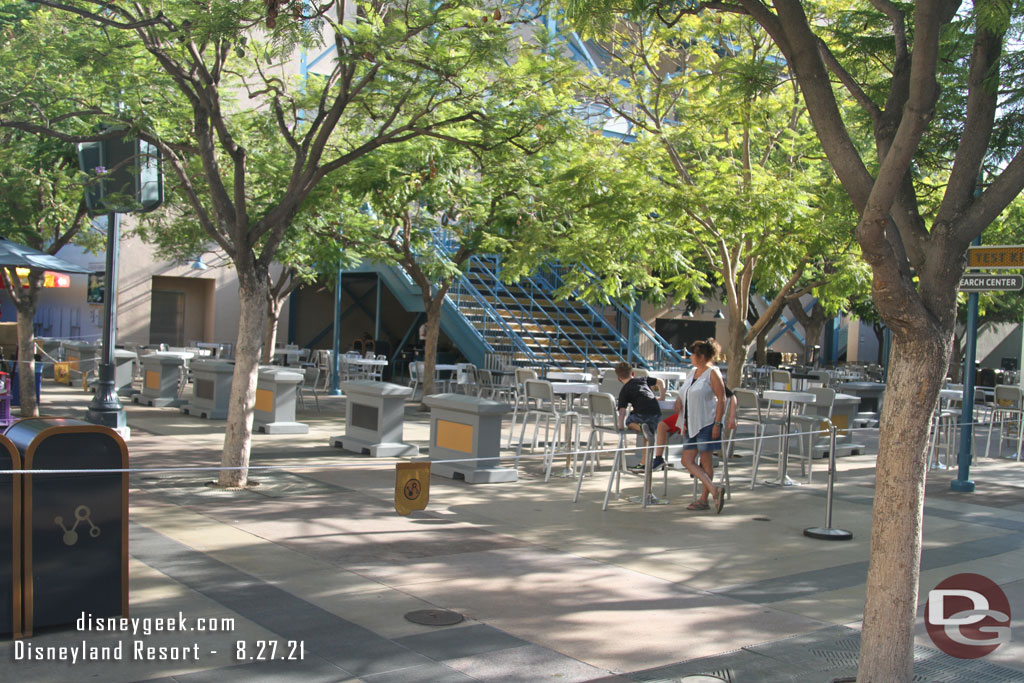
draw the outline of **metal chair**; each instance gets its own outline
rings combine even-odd
[[[416,390],[422,386],[422,381],[421,381],[424,363],[423,361],[412,361],[409,365],[410,380],[408,386],[414,389],[410,399],[415,400]]]
[[[748,389],[738,389],[732,390],[737,399],[737,431],[739,431],[739,426],[744,423],[751,423],[754,428],[754,437],[751,482],[751,490],[756,484],[756,474],[759,464],[768,424],[765,420],[762,412],[760,399],[755,391]],[[737,439],[734,434],[730,448],[734,451]]]
[[[810,388],[805,391],[814,395],[815,399],[814,403],[804,405],[804,414],[792,416],[792,423],[797,426],[798,438],[801,454],[805,457],[801,463],[801,472],[807,476],[807,483],[810,484],[812,480],[812,466],[814,451],[814,436],[823,421],[831,422],[836,391],[830,388]]]
[[[512,396],[513,387],[495,382],[491,370],[487,369],[477,369],[478,397],[510,403],[514,400]]]
[[[317,387],[320,376],[320,368],[310,365],[301,368],[303,376],[303,380],[298,387],[297,396],[300,407],[305,408],[305,392],[308,391],[313,395],[317,412],[319,413],[320,409],[317,392]]]
[[[523,368],[517,368],[514,373],[513,396],[514,401],[513,406],[513,412],[508,442],[508,448],[512,448],[512,446],[518,414],[521,408],[525,409],[525,381],[530,380],[537,380],[538,376],[535,370]]]
[[[539,380],[525,380],[524,385],[525,411],[523,417],[519,443],[517,447],[514,465],[517,468],[525,440],[526,429],[531,417],[535,418],[535,426],[533,435],[532,450],[536,449],[538,445],[541,418],[545,419],[545,482],[549,481],[553,464],[553,458],[559,439],[559,435],[564,422],[567,432],[566,447],[572,447],[573,468],[575,471],[575,460],[580,438],[580,413],[569,410],[559,410],[553,389],[550,382]],[[552,421],[554,434],[550,436]]]
[[[369,366],[367,379],[380,382],[383,381],[383,371],[386,366],[383,364],[379,364],[375,365]],[[388,360],[386,355],[378,354],[374,360],[386,362]]]
[[[594,473],[595,464],[599,459],[597,449],[604,447],[604,438],[605,434],[614,436],[616,440],[614,455],[613,472],[616,472],[615,465],[625,452],[626,432],[617,428],[617,409],[615,397],[611,394],[599,392],[594,392],[587,395],[591,431],[579,469],[579,476],[575,494],[573,499],[574,503],[578,501],[584,473],[589,462],[591,466],[591,473]],[[601,509],[607,509],[611,487],[611,480]],[[618,497],[618,487],[615,493]]]
[[[601,510],[606,510],[614,488],[616,500],[620,497],[621,481],[621,473],[640,474],[643,478],[642,506],[646,508],[651,498],[652,470],[646,469],[638,473],[630,471],[627,466],[626,457],[628,452],[626,440],[631,431],[618,429],[618,409],[616,396],[606,392],[596,392],[588,394],[592,430],[584,457],[579,469],[579,481],[577,487],[577,497],[589,457],[592,471],[598,455],[595,448],[599,444],[603,447],[603,434],[611,434],[617,436],[617,443],[613,455],[613,460]],[[668,488],[668,468],[663,466],[663,496],[667,496]],[[653,461],[653,444],[651,444],[651,453],[644,459],[649,463]],[[642,440],[643,436],[639,434],[638,439]]]
[[[1017,432],[1017,441],[1016,460],[1021,461],[1021,451],[1024,444],[1024,396],[1020,387],[1008,385],[997,385],[994,389],[994,405],[990,419],[985,454],[989,458],[993,427],[999,422],[999,453],[1002,453],[1004,434],[1008,425],[1015,425]]]
[[[479,390],[478,370],[475,365],[468,363],[459,363],[457,367],[454,390],[458,390],[467,395],[478,394]]]
[[[771,390],[791,390],[792,386],[791,373],[785,370],[774,369],[769,372],[769,383],[768,385]],[[785,403],[781,401],[769,401],[767,411],[765,415],[766,420],[770,421],[779,417],[772,415],[772,409],[777,407],[784,412],[785,410]]]

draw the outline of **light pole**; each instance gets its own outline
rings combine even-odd
[[[88,409],[87,421],[121,431],[126,428],[126,417],[116,390],[114,349],[116,341],[116,308],[117,274],[119,255],[120,221],[117,211],[112,211],[107,214],[107,234],[106,267],[104,287],[104,325],[102,333],[102,347],[96,391]]]
[[[87,421],[126,432],[126,417],[116,390],[114,349],[116,341],[116,305],[120,231],[119,213],[152,211],[163,203],[163,187],[159,151],[155,146],[142,140],[113,137],[99,141],[78,144],[80,169],[86,174],[85,200],[90,215],[107,215],[107,243],[104,291],[104,316],[101,359],[99,364],[97,388],[87,412]],[[113,134],[117,131],[105,130],[100,132]]]

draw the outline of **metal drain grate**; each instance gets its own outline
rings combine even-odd
[[[858,664],[858,653],[854,651],[829,649],[811,649],[810,652],[814,655],[828,662],[831,668],[842,668],[849,667],[856,668]]]
[[[405,614],[404,617],[411,622],[422,625],[435,626],[444,626],[458,624],[464,620],[464,616],[456,612],[447,610],[417,610]]]

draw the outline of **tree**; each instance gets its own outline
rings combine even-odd
[[[398,5],[381,1],[293,4],[291,13],[268,19],[264,0],[194,2],[170,0],[159,5],[35,0],[57,11],[39,13],[22,27],[6,58],[12,64],[32,53],[51,70],[73,72],[89,86],[71,95],[18,69],[0,85],[0,100],[6,103],[0,125],[77,142],[117,137],[119,132],[96,133],[97,123],[115,123],[157,146],[196,223],[231,260],[238,277],[241,310],[234,372],[222,458],[221,485],[246,485],[259,352],[264,336],[271,265],[299,208],[326,176],[381,148],[423,136],[443,136],[445,130],[470,119],[500,122],[515,104],[489,95],[502,92],[513,72],[507,68],[513,29],[500,9],[471,0],[436,3],[414,0]],[[301,52],[318,52],[331,48],[334,57],[321,72],[302,77],[290,66]]]
[[[959,0],[918,0],[913,6],[886,1],[817,4],[795,0],[738,0],[667,6],[648,4],[670,24],[687,15],[710,10],[749,15],[769,33],[795,75],[819,139],[836,174],[858,212],[857,239],[873,274],[872,289],[875,305],[894,336],[880,437],[869,569],[858,681],[909,681],[912,676],[912,635],[917,603],[927,439],[930,413],[945,375],[955,322],[957,290],[968,247],[1024,188],[1024,154],[1018,134],[1021,118],[1019,33],[1022,9],[1018,3],[980,0],[963,9]],[[608,20],[616,0],[579,1],[574,14],[595,23]],[[859,105],[857,115],[848,115],[839,102],[849,96]],[[933,203],[921,199],[931,192],[938,196]],[[861,144],[863,134],[871,139],[871,146]]]
[[[559,158],[571,153],[572,121],[567,113],[573,101],[565,89],[570,64],[522,53],[514,66],[519,73],[513,90],[504,95],[519,104],[515,117],[500,131],[482,131],[480,147],[467,147],[448,140],[419,139],[366,158],[351,168],[354,177],[341,183],[355,193],[350,204],[365,202],[368,210],[360,216],[351,216],[342,227],[343,241],[373,261],[398,264],[419,288],[426,315],[423,379],[423,396],[432,393],[443,301],[452,285],[476,254],[516,255],[517,268],[535,267],[546,260],[544,252],[531,249],[532,245],[557,242],[555,222],[562,214],[548,210],[551,198],[545,191],[548,178],[558,172]]]
[[[657,198],[659,216],[672,235],[690,246],[694,259],[707,264],[723,291],[729,313],[728,386],[738,386],[750,345],[770,328],[788,303],[821,286],[846,255],[841,245],[853,243],[850,224],[827,214],[844,208],[820,199],[828,194],[828,168],[823,164],[794,81],[764,31],[749,19],[733,19],[726,23],[693,17],[686,27],[705,36],[704,40],[682,40],[677,30],[659,25],[655,17],[631,15],[629,21],[619,22],[603,36],[604,73],[590,79],[588,97],[628,125],[637,140],[619,152],[642,168],[647,191]],[[773,292],[766,307],[748,326],[746,314],[755,281],[762,293]]]
[[[50,254],[55,254],[64,246],[74,241],[86,247],[97,248],[101,241],[96,235],[80,229],[88,224],[81,186],[78,177],[78,164],[73,148],[65,144],[14,131],[8,131],[0,137],[0,150],[5,158],[0,173],[0,231],[5,237]],[[15,268],[4,268],[5,286],[17,310],[18,342],[18,361],[15,366],[18,373],[20,412],[23,417],[38,416],[38,407],[35,392],[35,357],[34,320],[45,271],[33,268],[22,278]]]

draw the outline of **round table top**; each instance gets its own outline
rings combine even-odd
[[[814,403],[817,397],[811,393],[795,391],[775,390],[765,390],[762,394],[762,398],[773,400],[797,403]]]
[[[590,383],[580,382],[552,382],[551,385],[554,392],[562,394],[579,394],[595,392],[599,390],[599,385]]]
[[[550,381],[586,382],[590,382],[592,378],[592,373],[567,371],[552,371],[547,373],[546,379]]]

